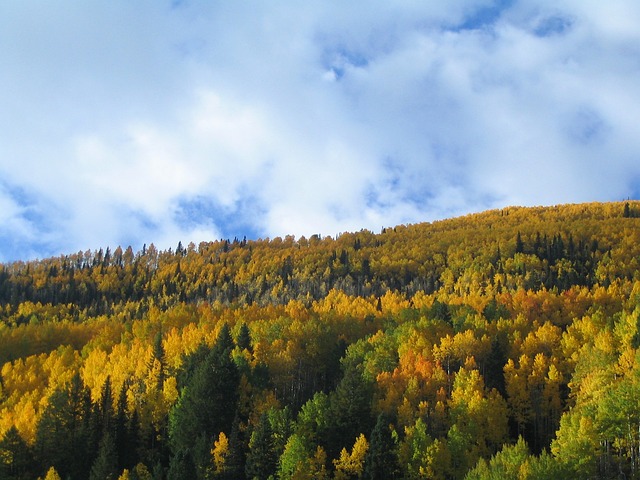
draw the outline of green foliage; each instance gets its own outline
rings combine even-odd
[[[278,477],[282,480],[289,480],[299,478],[310,470],[310,462],[311,452],[308,444],[304,437],[294,433],[288,439],[283,452],[279,459],[278,468]]]
[[[510,480],[518,480],[522,478],[521,469],[530,456],[528,448],[521,436],[515,445],[505,445],[502,450],[492,457],[489,462],[480,459],[478,465],[465,476],[465,480],[491,480],[495,479]]]

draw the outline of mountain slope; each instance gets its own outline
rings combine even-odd
[[[492,478],[508,475],[535,478],[552,476],[614,478],[622,472],[629,477],[640,474],[638,424],[640,321],[640,202],[525,208],[513,207],[435,222],[342,234],[337,237],[218,241],[160,252],[151,245],[138,252],[120,247],[0,266],[0,478],[36,478],[54,467],[63,479],[120,474],[126,469],[145,479],[145,470],[162,479],[190,472],[198,478],[268,478],[348,478],[376,470],[406,478]]]

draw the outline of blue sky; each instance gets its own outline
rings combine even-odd
[[[334,235],[340,232],[433,220],[510,205],[536,205],[637,198],[640,182],[640,3],[630,0],[519,1],[455,0],[444,2],[398,1],[307,2],[103,1],[80,2],[9,0],[0,6],[0,261],[38,258],[119,245],[140,249],[145,242],[163,248],[221,238]]]

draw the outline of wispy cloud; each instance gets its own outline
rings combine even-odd
[[[621,199],[638,192],[640,140],[637,134],[640,100],[640,7],[630,0],[606,3],[574,1],[549,2],[480,0],[426,3],[334,2],[259,4],[189,2],[118,2],[77,4],[16,2],[0,6],[0,131],[0,261],[60,254],[108,245],[155,243],[161,247],[222,237],[328,234],[428,220],[512,204],[522,205]]]

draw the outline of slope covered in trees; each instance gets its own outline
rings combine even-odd
[[[0,478],[259,478],[465,478],[640,477],[640,271],[640,202],[501,209],[449,220],[325,237],[219,241],[159,252],[152,244],[139,252],[120,248],[84,252],[38,261],[0,264]]]

